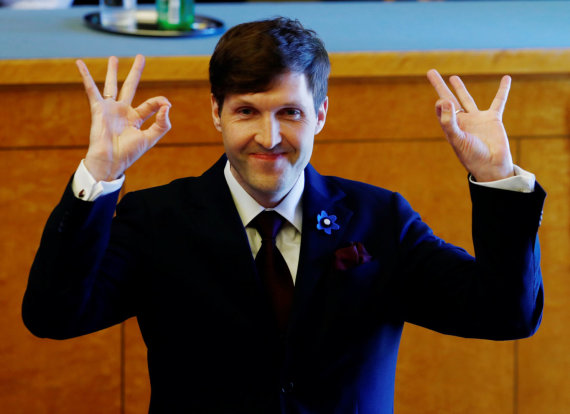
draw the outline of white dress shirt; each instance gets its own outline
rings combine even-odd
[[[256,256],[261,246],[261,237],[256,229],[249,226],[250,222],[260,213],[265,210],[273,210],[280,214],[286,220],[276,237],[276,244],[279,251],[284,258],[288,266],[295,284],[298,265],[300,250],[302,226],[302,195],[304,188],[304,173],[301,174],[293,187],[281,202],[274,208],[270,208],[266,209],[250,196],[237,181],[230,170],[230,164],[228,160],[224,170],[224,174],[236,207],[246,231],[249,241],[253,256]]]

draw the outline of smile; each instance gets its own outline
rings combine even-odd
[[[250,154],[250,156],[256,159],[266,161],[275,161],[280,159],[286,157],[286,153],[252,153],[254,154]]]

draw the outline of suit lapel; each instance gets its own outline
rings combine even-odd
[[[306,182],[303,197],[303,222],[301,242],[301,249],[292,310],[290,322],[290,329],[294,326],[303,313],[322,277],[330,269],[333,259],[333,252],[345,243],[345,235],[354,211],[345,206],[344,202],[345,194],[340,189],[326,181],[310,164],[305,171]],[[329,215],[337,216],[336,222],[339,226],[339,230],[333,230],[329,236],[325,231],[317,229],[317,215],[324,211]]]
[[[182,198],[189,215],[189,220],[196,236],[202,239],[207,246],[214,246],[220,253],[219,261],[212,266],[222,270],[225,280],[240,288],[236,293],[262,311],[266,310],[267,302],[257,275],[247,236],[223,174],[223,170],[227,159],[223,155],[215,165],[205,172],[194,184],[198,186],[193,188],[184,187]],[[346,243],[346,233],[354,212],[345,206],[345,196],[344,192],[317,173],[309,164],[305,170],[305,187],[303,195],[303,222],[299,263],[289,326],[291,330],[302,316],[323,275],[329,271],[332,264],[334,251]],[[330,235],[322,230],[317,229],[317,217],[322,211],[337,217],[336,222],[340,228],[332,231]],[[200,199],[191,198],[192,195],[200,194]]]

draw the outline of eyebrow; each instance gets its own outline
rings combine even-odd
[[[233,106],[237,106],[244,105],[256,107],[257,105],[253,102],[249,100],[246,98],[236,98],[236,100],[230,104]],[[299,102],[292,101],[288,101],[278,106],[282,108],[293,107],[304,109],[305,109],[305,105]]]

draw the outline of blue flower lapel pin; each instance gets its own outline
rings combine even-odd
[[[334,215],[328,215],[324,210],[319,214],[317,216],[317,229],[322,230],[329,235],[331,234],[332,230],[337,230],[341,227],[336,223],[337,217]]]

